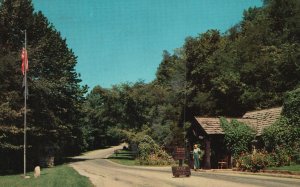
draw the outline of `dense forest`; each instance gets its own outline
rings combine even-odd
[[[23,134],[23,105],[21,65],[20,55],[24,40],[24,29],[28,31],[28,47],[29,65],[28,80],[29,84],[28,113],[28,144],[30,164],[38,162],[40,157],[51,154],[59,157],[105,146],[117,144],[122,141],[133,142],[155,142],[156,146],[166,148],[183,143],[186,130],[189,126],[188,121],[195,116],[240,116],[249,110],[260,109],[278,106],[282,106],[287,93],[300,87],[300,2],[296,0],[265,0],[262,7],[253,7],[244,11],[243,19],[224,33],[214,29],[209,30],[194,37],[187,37],[183,45],[172,52],[163,51],[162,60],[157,70],[155,80],[149,83],[141,81],[133,83],[123,83],[107,88],[96,86],[87,94],[87,86],[81,86],[80,76],[74,69],[77,62],[76,55],[68,48],[66,41],[41,12],[35,12],[30,0],[15,0],[13,1],[1,1],[0,8],[0,142],[1,165],[0,169],[17,168],[22,166]],[[295,100],[300,97],[295,93]],[[298,124],[299,118],[293,124]],[[295,111],[300,109],[294,106]]]

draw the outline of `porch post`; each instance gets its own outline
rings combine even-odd
[[[207,169],[211,169],[211,163],[210,158],[211,160],[210,156],[211,158],[211,148],[210,141],[210,137],[208,136],[205,140],[205,151],[204,162],[205,160],[204,168]]]

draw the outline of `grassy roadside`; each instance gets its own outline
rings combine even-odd
[[[112,155],[108,157],[108,159],[114,162],[122,165],[131,166],[144,166],[155,167],[168,166],[172,166],[170,165],[140,165],[138,161],[137,159],[136,161],[136,156],[132,151],[126,150],[118,150],[118,152],[117,153],[113,153]],[[175,164],[178,165],[178,163]]]
[[[299,164],[297,165],[284,166],[280,167],[270,167],[265,170],[267,171],[272,171],[285,172],[289,172],[295,174],[300,174],[300,166]]]
[[[15,175],[0,176],[0,186],[7,187],[42,187],[40,186],[47,187],[56,187],[60,186],[67,187],[90,187],[94,186],[92,184],[87,177],[79,175],[75,170],[67,165],[60,165],[62,166],[57,166],[53,168],[49,168],[43,169],[41,171],[41,176],[37,178],[34,178],[33,173],[29,173],[27,174],[31,177],[29,179],[25,179],[21,177],[21,174]]]
[[[135,155],[130,151],[128,150],[118,150],[117,154],[116,152],[110,156],[109,157],[108,159],[116,163],[129,166],[134,166],[138,165],[135,159]]]

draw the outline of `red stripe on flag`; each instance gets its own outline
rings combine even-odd
[[[22,60],[22,67],[21,68],[23,76],[25,74],[25,70],[28,71],[28,61],[27,50],[24,48],[23,47],[21,56]]]

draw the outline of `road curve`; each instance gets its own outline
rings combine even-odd
[[[275,187],[300,187],[300,179],[286,178],[282,178],[267,176],[230,173],[212,172],[192,172],[192,177],[185,177],[175,178],[172,176],[171,167],[133,167],[120,165],[112,162],[107,159],[105,159],[117,149],[121,149],[123,145],[110,148],[88,152],[81,156],[74,157],[75,162],[69,164],[82,175],[89,177],[89,178],[96,187],[171,187],[242,187],[254,187],[258,186]]]

